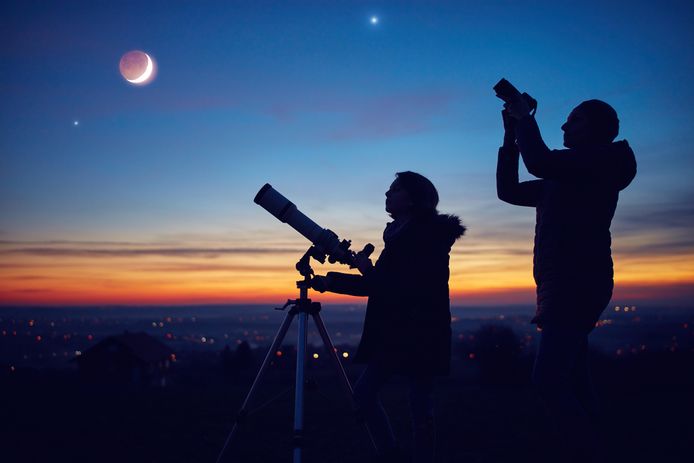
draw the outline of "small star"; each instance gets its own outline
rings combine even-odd
[[[79,126],[79,122],[80,121],[76,120],[73,122],[73,126]]]
[[[371,24],[374,25],[378,24],[379,22],[379,18],[376,16],[372,16],[370,19]]]

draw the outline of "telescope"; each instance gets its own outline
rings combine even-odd
[[[340,262],[354,268],[357,255],[363,255],[367,257],[373,252],[374,248],[373,244],[368,244],[358,254],[350,250],[351,240],[342,240],[330,229],[322,228],[298,209],[295,204],[290,201],[267,183],[258,191],[253,201],[262,207],[280,221],[289,225],[306,238],[312,242],[318,252],[328,257],[330,263]]]
[[[323,263],[328,256],[330,263],[340,262],[355,267],[357,256],[363,255],[368,257],[375,248],[369,243],[358,253],[349,250],[350,240],[341,240],[331,230],[322,228],[304,214],[290,201],[269,184],[265,184],[255,196],[254,202],[264,208],[280,221],[288,224],[313,244],[295,266],[304,279],[296,282],[300,292],[300,299],[288,299],[284,306],[276,309],[283,310],[290,308],[272,343],[243,403],[236,416],[236,420],[217,458],[217,463],[221,463],[226,450],[237,430],[249,414],[249,408],[257,386],[266,370],[273,360],[285,337],[294,317],[298,315],[297,345],[295,385],[293,451],[293,463],[300,463],[305,439],[303,422],[305,371],[308,315],[312,316],[329,356],[335,366],[349,400],[355,412],[357,408],[351,383],[342,365],[320,314],[321,304],[308,298],[308,290],[312,287],[313,271],[310,266],[311,257]],[[370,430],[365,424],[367,432],[371,438]]]

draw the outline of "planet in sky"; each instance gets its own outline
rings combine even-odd
[[[121,58],[119,65],[120,72],[125,80],[132,84],[141,86],[152,82],[156,73],[156,64],[150,55],[140,50],[134,50],[126,52]]]

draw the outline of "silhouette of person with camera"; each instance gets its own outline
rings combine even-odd
[[[563,454],[555,461],[570,462],[596,461],[599,456],[598,409],[588,370],[588,336],[611,298],[613,289],[613,268],[610,227],[621,190],[628,186],[636,174],[636,160],[626,140],[614,142],[619,130],[619,122],[615,109],[601,100],[584,101],[572,110],[563,126],[565,150],[550,150],[543,141],[534,116],[534,100],[514,89],[499,95],[505,102],[502,115],[505,132],[503,146],[499,149],[497,168],[497,191],[499,199],[514,205],[536,208],[533,272],[537,288],[537,311],[532,321],[542,330],[532,378],[560,437],[558,451]],[[522,182],[518,179],[519,153],[529,173],[539,179]]]
[[[398,447],[388,417],[379,400],[379,391],[395,375],[406,375],[410,384],[410,401],[413,426],[413,449],[415,462],[431,462],[434,456],[435,438],[433,399],[433,377],[449,374],[451,350],[451,320],[449,302],[449,253],[453,243],[466,232],[458,217],[438,213],[436,207],[440,198],[434,185],[422,175],[410,171],[398,173],[386,194],[385,209],[394,220],[386,225],[383,235],[385,246],[374,266],[368,258],[359,258],[357,267],[362,275],[332,272],[314,278],[314,289],[358,296],[368,296],[363,332],[354,362],[367,364],[365,370],[355,385],[354,396],[360,414],[368,425],[378,452],[378,461],[387,462],[406,461]]]

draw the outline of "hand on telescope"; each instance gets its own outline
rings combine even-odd
[[[356,253],[354,260],[354,266],[359,270],[362,275],[368,274],[373,268],[373,264],[370,258],[362,254]]]
[[[329,284],[329,280],[327,276],[316,275],[311,278],[311,286],[313,289],[322,293],[328,290]]]

